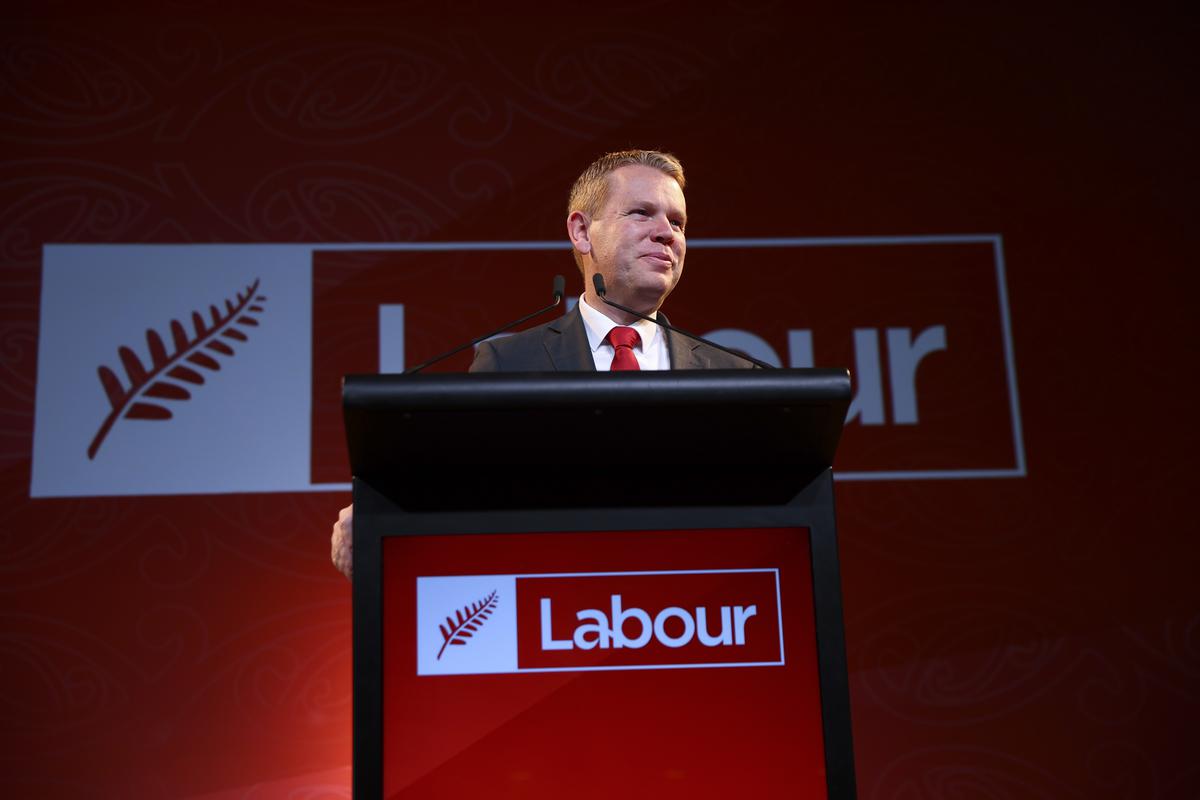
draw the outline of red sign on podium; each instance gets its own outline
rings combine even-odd
[[[385,798],[492,796],[538,798],[585,797],[725,798],[736,795],[826,797],[826,787],[809,535],[804,528],[414,536],[389,536],[383,542],[383,781]]]

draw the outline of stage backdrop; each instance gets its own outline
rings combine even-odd
[[[0,617],[0,757],[7,797],[191,798],[348,797],[350,780],[350,585],[329,565],[328,529],[350,495],[338,400],[342,373],[399,370],[547,302],[553,275],[566,274],[572,303],[582,287],[564,240],[565,193],[579,170],[603,151],[634,146],[672,149],[688,168],[689,253],[682,285],[665,307],[675,323],[784,366],[850,367],[856,387],[838,463],[837,493],[860,797],[1189,798],[1200,796],[1194,720],[1200,717],[1200,598],[1192,503],[1197,343],[1195,330],[1196,24],[1180,13],[1066,9],[1016,17],[999,9],[871,7],[850,18],[778,3],[725,3],[703,12],[668,4],[610,4],[587,13],[497,11],[492,6],[307,2],[212,9],[180,3],[155,11],[36,5],[4,11],[0,59],[0,492],[5,500]],[[546,459],[587,432],[547,431]],[[468,354],[438,368],[465,370]]]

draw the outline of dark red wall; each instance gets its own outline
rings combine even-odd
[[[35,4],[0,11],[0,494],[6,508],[0,545],[0,766],[12,797],[265,797],[282,785],[336,798],[348,792],[350,751],[349,585],[329,566],[327,533],[345,494],[29,500],[42,244],[60,242],[279,242],[559,239],[565,192],[577,171],[599,152],[627,146],[663,146],[680,154],[688,168],[692,237],[998,233],[1004,237],[1028,477],[1000,480],[845,483],[837,488],[860,797],[1189,798],[1200,796],[1194,721],[1200,717],[1200,567],[1193,510],[1196,368],[1197,23],[1182,12],[1073,6],[1022,14],[968,3],[938,11],[886,3],[844,16],[785,3],[611,4],[575,13],[498,11],[492,4],[310,3],[118,7]]]

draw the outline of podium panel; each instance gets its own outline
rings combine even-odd
[[[356,509],[373,509],[356,528],[356,558],[369,572],[355,574],[355,796],[387,799],[457,797],[486,789],[491,797],[582,797],[727,798],[739,792],[749,796],[853,798],[853,774],[829,472],[786,507],[608,509],[411,514],[401,511],[368,485],[356,483]]]

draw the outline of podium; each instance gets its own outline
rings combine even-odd
[[[346,376],[343,389],[345,427],[354,479],[353,681],[354,693],[354,798],[495,797],[855,797],[855,787],[831,467],[851,393],[845,370],[783,369],[603,373],[521,373]]]

